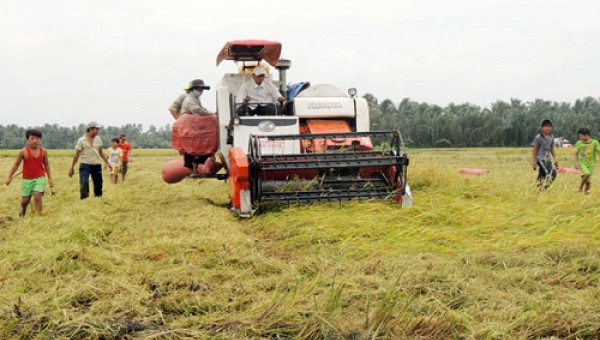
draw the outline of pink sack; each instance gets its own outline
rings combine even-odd
[[[197,171],[199,175],[214,175],[224,166],[220,163],[218,163],[214,161],[213,162],[210,158],[206,160],[204,164],[200,165],[199,163],[197,170]]]
[[[184,167],[183,159],[179,159],[171,160],[163,165],[162,172],[162,178],[165,182],[170,184],[178,182],[185,178],[187,176],[191,174],[191,169]]]
[[[488,173],[491,170],[487,169],[468,168],[461,168],[459,171],[459,173],[464,174],[475,175],[479,175]]]
[[[568,168],[560,167],[557,169],[558,173],[575,174],[581,174],[581,171],[577,169],[573,168]]]

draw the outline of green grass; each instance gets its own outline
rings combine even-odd
[[[531,149],[456,149],[448,150],[412,150],[409,177],[416,203],[411,209],[400,209],[390,202],[356,202],[285,207],[243,221],[236,218],[228,211],[227,184],[212,180],[188,180],[172,185],[162,183],[160,169],[165,162],[179,156],[171,150],[137,150],[126,183],[113,186],[105,175],[105,196],[79,201],[77,179],[66,177],[72,151],[50,151],[50,162],[55,176],[56,195],[44,197],[44,214],[18,218],[20,179],[0,189],[0,338],[35,339],[64,338],[86,339],[141,338],[161,339],[238,338],[361,339],[397,338],[420,339],[485,339],[568,338],[595,339],[600,337],[600,261],[598,255],[600,240],[600,180],[595,176],[590,196],[577,195],[578,175],[560,175],[549,191],[539,193],[534,185],[535,174],[530,167]],[[17,152],[3,149],[0,153],[0,172],[5,178]],[[459,175],[459,167],[489,168],[491,173],[480,176]],[[562,165],[571,166],[572,149],[558,151]]]

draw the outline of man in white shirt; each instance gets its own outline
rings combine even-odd
[[[252,76],[253,79],[241,85],[236,97],[236,104],[241,104],[237,109],[238,115],[243,116],[247,114],[250,115],[275,115],[277,111],[275,104],[278,101],[283,103],[285,99],[281,95],[277,89],[272,83],[264,81],[267,76],[265,68],[261,66],[257,66],[253,69]]]
[[[102,126],[93,121],[87,124],[85,135],[78,139],[75,148],[75,153],[70,167],[68,173],[69,177],[72,177],[74,173],[74,167],[80,159],[81,163],[79,169],[80,198],[83,199],[89,197],[89,179],[91,175],[94,187],[94,195],[98,197],[102,196],[103,181],[102,176],[101,162],[104,161],[112,172],[113,169],[102,149],[103,144],[99,134],[99,130]]]

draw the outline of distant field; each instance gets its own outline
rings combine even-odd
[[[228,211],[227,184],[213,180],[187,180],[170,186],[161,181],[161,166],[179,155],[173,150],[136,150],[126,183],[113,186],[105,175],[105,196],[79,201],[77,178],[66,177],[73,151],[50,151],[50,163],[54,172],[56,195],[44,197],[44,215],[18,218],[20,179],[0,189],[0,338],[32,339],[69,338],[78,339],[147,338],[155,339],[242,338],[358,339],[398,338],[451,339],[600,338],[600,257],[600,171],[594,177],[591,196],[577,194],[578,175],[560,175],[550,190],[540,193],[534,185],[535,174],[530,165],[531,149],[410,150],[409,180],[415,197],[415,206],[404,210],[389,202],[357,202],[288,207],[257,216],[250,220],[239,220]],[[0,173],[4,182],[16,154],[15,150],[0,150]],[[468,176],[457,173],[460,167],[490,168],[488,175]],[[562,165],[572,167],[572,150],[562,149],[558,152]]]

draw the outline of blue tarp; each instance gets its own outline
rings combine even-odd
[[[291,101],[292,100],[303,90],[309,87],[311,83],[307,82],[300,82],[298,83],[290,84],[288,87],[287,97],[287,101]]]

